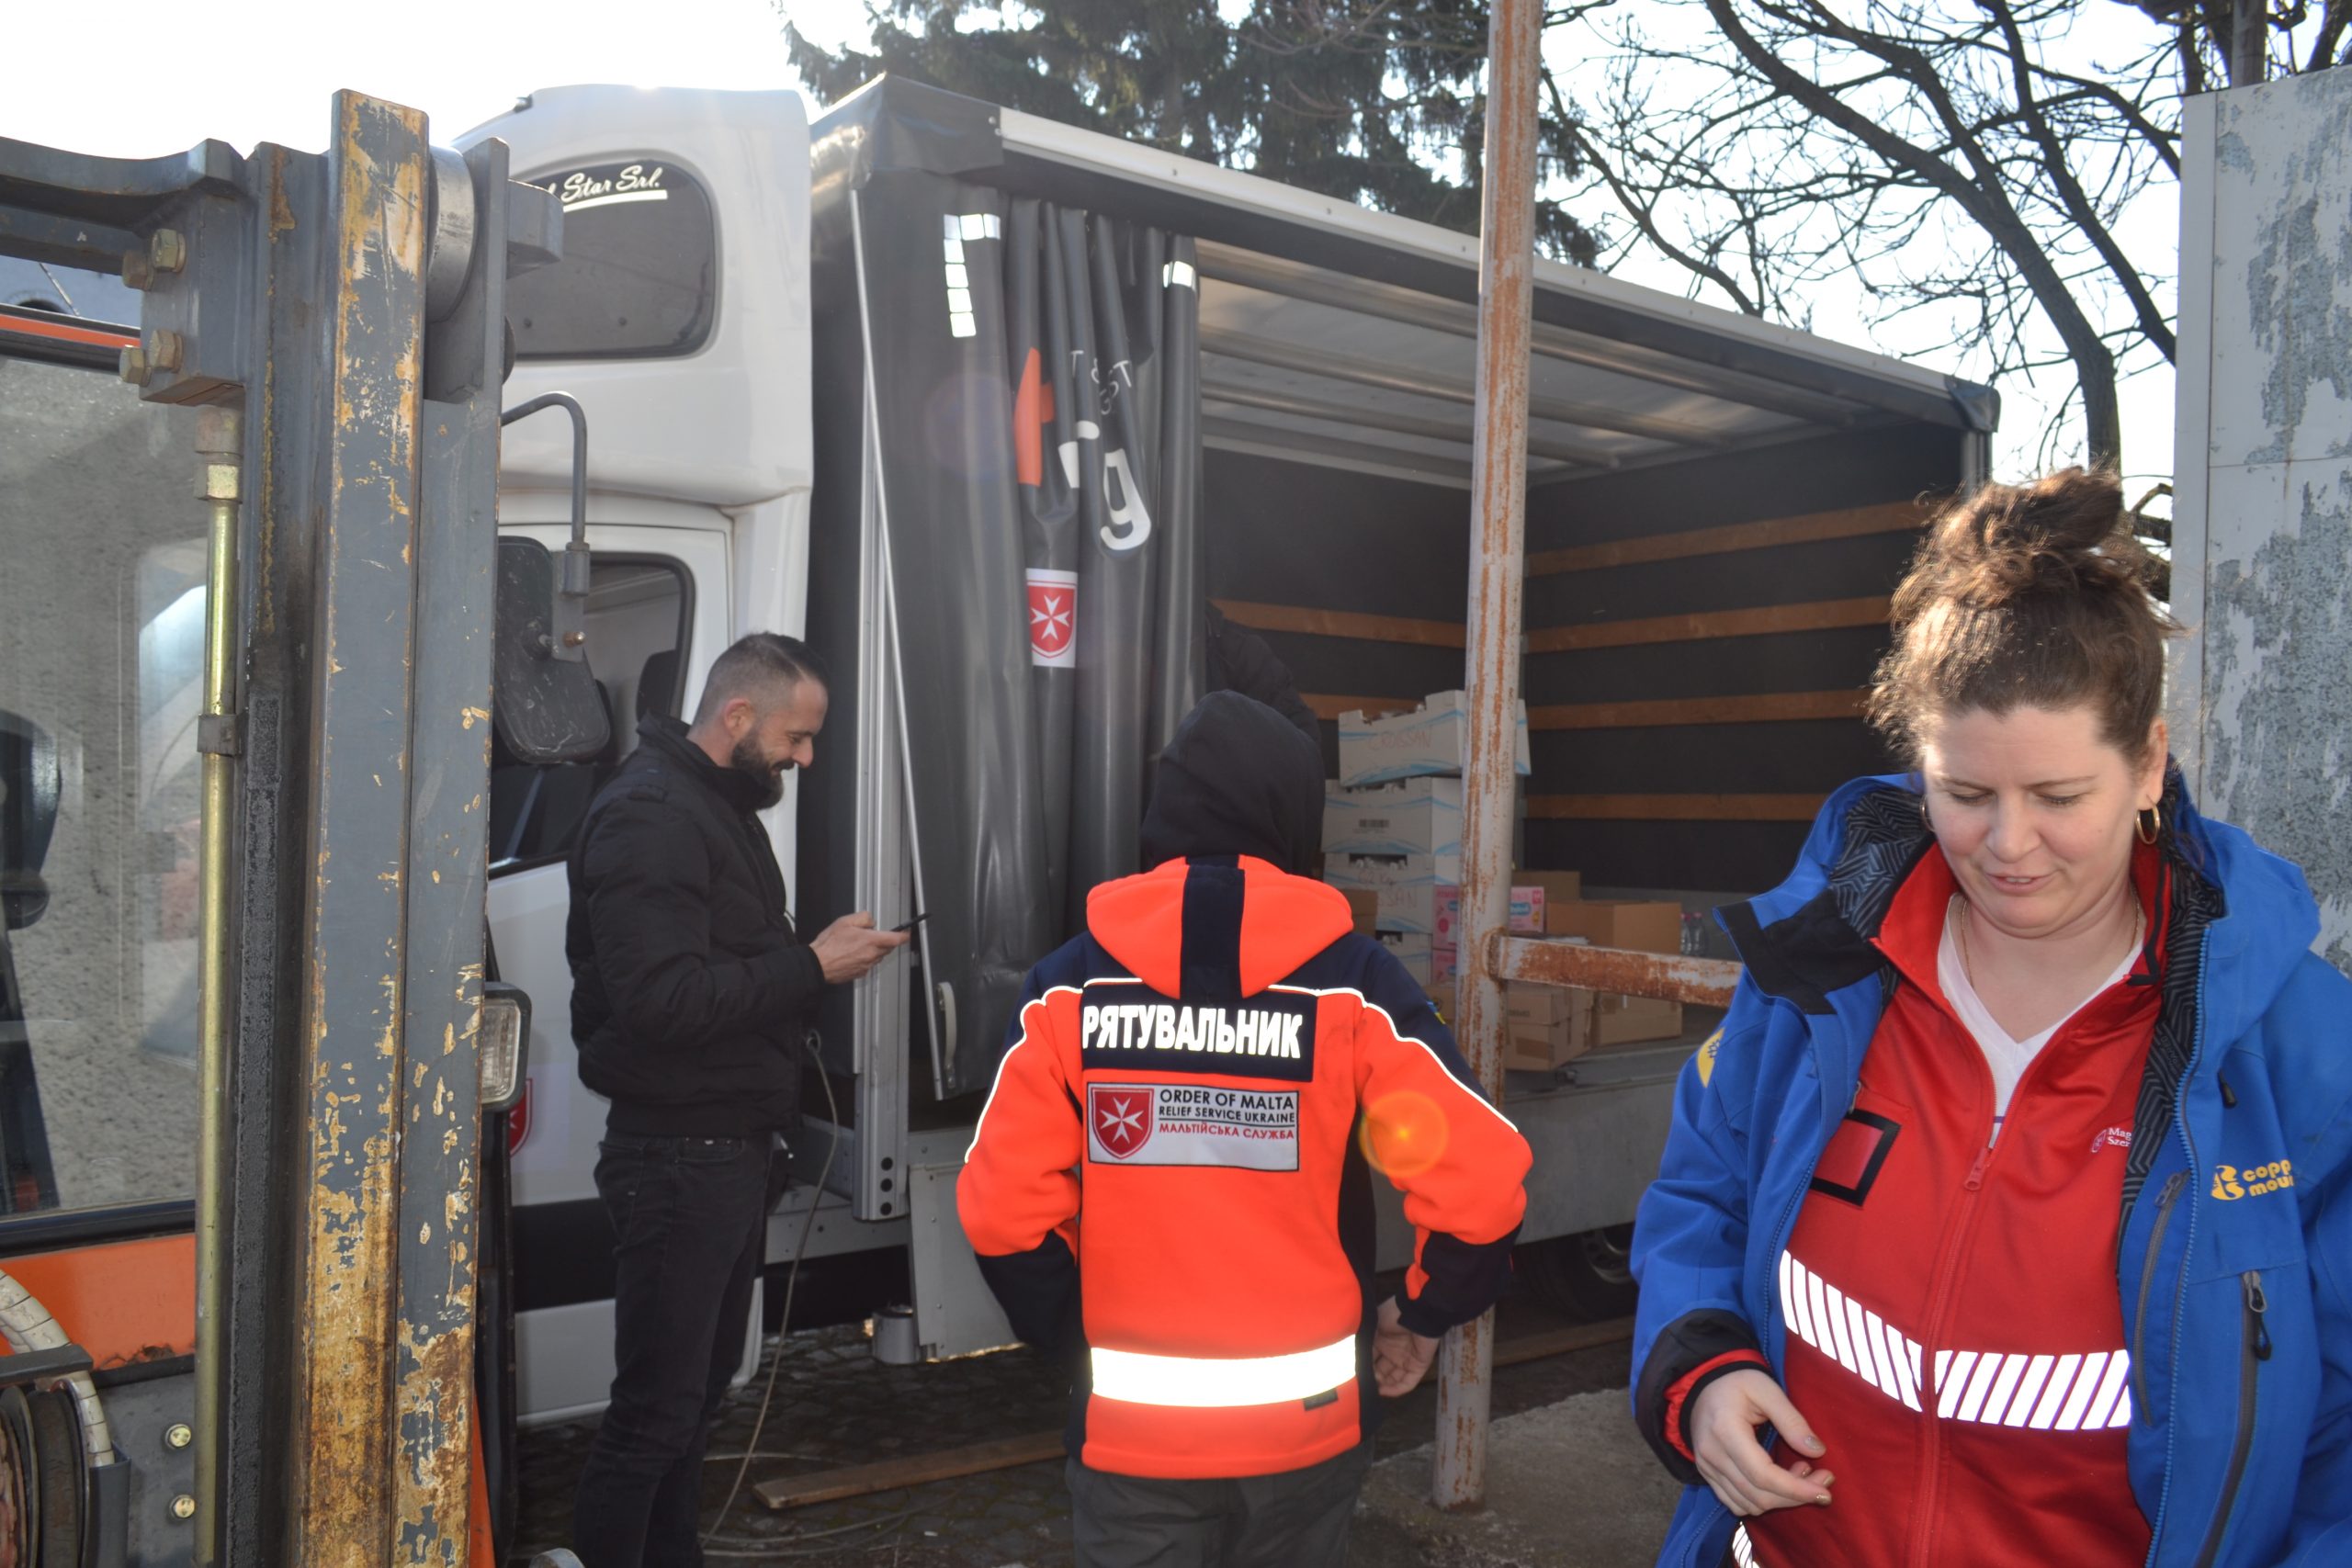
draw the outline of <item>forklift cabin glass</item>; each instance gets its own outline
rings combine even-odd
[[[7,919],[0,924],[0,1214],[185,1200],[194,1192],[198,1105],[194,1055],[198,773],[197,743],[205,598],[201,506],[192,494],[193,413],[141,406],[135,389],[102,372],[0,355],[0,764]]]

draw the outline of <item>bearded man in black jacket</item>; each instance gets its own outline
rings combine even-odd
[[[786,889],[758,813],[781,800],[784,772],[809,764],[829,702],[822,664],[801,641],[767,632],[742,637],[713,663],[691,728],[660,714],[639,722],[639,744],[595,798],[571,859],[567,953],[573,976],[572,1021],[583,1083],[612,1101],[594,1179],[616,1231],[616,1378],[575,1501],[574,1548],[588,1568],[694,1568],[703,1561],[697,1540],[701,1472],[711,1425],[741,1352],[768,1215],[781,1190],[778,1140],[795,1124],[806,1036],[825,987],[857,980],[908,939],[875,930],[869,914],[846,915],[804,943],[788,915]]]

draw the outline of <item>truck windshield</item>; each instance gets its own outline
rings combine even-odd
[[[508,311],[518,359],[642,358],[685,355],[699,349],[708,335],[716,306],[717,241],[710,201],[698,182],[662,158],[650,156],[543,172],[528,181],[559,195],[564,212],[562,260],[517,276],[508,285]]]
[[[0,356],[0,1213],[187,1198],[194,1191],[198,1101],[195,1068],[198,753],[196,745],[205,602],[201,504],[194,499],[193,414],[142,406],[133,389],[101,373]]]

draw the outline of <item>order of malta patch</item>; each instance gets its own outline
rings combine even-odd
[[[1100,1083],[1088,1086],[1089,1157],[1093,1163],[1136,1166],[1211,1167],[1271,1171],[1295,1171],[1299,1168],[1299,1091],[1259,1090],[1171,1083],[1129,1084]]]

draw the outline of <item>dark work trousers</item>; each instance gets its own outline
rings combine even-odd
[[[785,1165],[771,1138],[606,1136],[594,1177],[616,1235],[616,1372],[607,1410],[582,1471],[575,1507],[572,1548],[587,1568],[699,1568],[703,1559],[697,1538],[704,1457],[712,1424],[742,1354],[753,1284],[763,1259],[766,1217],[781,1190]]]
[[[1372,1461],[1372,1445],[1367,1443],[1324,1462],[1295,1472],[1232,1479],[1167,1480],[1130,1477],[1095,1470],[1071,1459],[1065,1471],[1072,1501],[1073,1537],[1078,1568],[1343,1568],[1351,1516]]]

